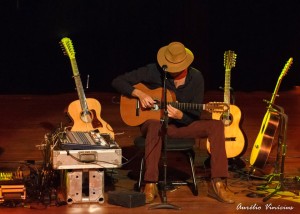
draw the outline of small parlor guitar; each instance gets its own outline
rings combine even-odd
[[[79,99],[72,102],[68,107],[68,115],[70,116],[74,123],[72,127],[71,131],[82,131],[82,132],[95,130],[96,129],[101,133],[109,134],[114,139],[114,133],[112,127],[108,124],[100,117],[101,107],[100,103],[96,99],[92,98],[86,98],[85,95],[75,57],[75,53],[72,42],[70,38],[64,37],[60,43],[62,47],[64,54],[68,56],[70,60],[73,72],[73,76],[74,78]]]
[[[280,119],[279,115],[276,111],[272,110],[272,106],[274,103],[282,80],[288,71],[292,63],[293,59],[294,58],[290,58],[286,63],[279,77],[275,88],[270,101],[267,108],[267,111],[263,119],[260,130],[253,146],[250,158],[250,165],[254,167],[261,168],[263,168],[265,165],[270,153],[279,123]]]
[[[216,112],[212,114],[212,119],[218,120],[222,120],[224,125],[225,139],[225,147],[227,158],[233,158],[241,155],[246,147],[246,142],[245,137],[240,127],[241,113],[240,109],[235,105],[231,104],[230,99],[230,82],[231,68],[235,67],[236,55],[233,51],[229,50],[224,53],[225,78],[224,91],[224,102],[229,106],[228,110],[222,113]],[[207,139],[207,149],[210,153],[210,143]]]
[[[134,87],[141,90],[146,93],[150,95],[156,103],[152,108],[142,108],[138,99],[133,97],[121,96],[120,105],[120,111],[122,120],[129,126],[137,126],[149,119],[154,119],[161,120],[163,113],[163,103],[162,99],[163,95],[163,89],[161,88],[154,89],[152,90],[140,83],[134,86]],[[205,104],[188,103],[184,103],[176,102],[175,94],[171,91],[167,89],[167,103],[170,104],[176,108],[181,109],[185,109],[204,110],[210,112],[223,112],[227,110],[228,106],[220,101],[220,103],[216,102],[212,102]]]

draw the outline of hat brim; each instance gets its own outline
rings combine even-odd
[[[174,64],[175,63],[170,63],[165,57],[165,52],[167,48],[167,46],[163,46],[165,47],[160,48],[157,54],[157,59],[158,63],[161,67],[164,65],[168,66],[166,71],[171,73],[175,73],[183,71],[185,69],[190,66],[194,59],[194,55],[193,54],[189,49],[185,48],[187,55],[187,56],[184,61]]]

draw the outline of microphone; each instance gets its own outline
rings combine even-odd
[[[163,71],[167,71],[167,67],[168,69],[167,65],[163,65],[162,68]]]

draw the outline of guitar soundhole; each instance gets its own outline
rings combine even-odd
[[[224,113],[226,114],[222,114],[220,118],[221,121],[222,119],[223,124],[226,126],[230,126],[232,123],[232,114]]]
[[[96,114],[95,110],[89,110],[91,111],[81,112],[81,118],[83,122],[87,123],[91,123],[94,128],[96,128],[103,127],[102,123],[99,121],[96,115]]]
[[[153,100],[155,101],[155,105],[154,103],[153,107],[151,107],[151,110],[156,111],[160,110],[160,104],[159,100]]]
[[[86,123],[91,123],[93,119],[93,114],[89,111],[85,111],[81,112],[81,120]]]

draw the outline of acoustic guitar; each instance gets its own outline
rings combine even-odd
[[[267,111],[264,117],[258,134],[254,144],[252,150],[250,157],[250,165],[254,167],[260,168],[264,168],[265,165],[270,153],[276,133],[280,121],[280,117],[278,113],[272,106],[274,103],[277,96],[278,91],[283,78],[288,71],[293,61],[293,58],[290,58],[286,63],[279,77],[270,101],[267,107]]]
[[[103,120],[100,115],[101,109],[101,105],[96,99],[92,98],[86,98],[82,84],[77,64],[75,56],[75,51],[72,42],[70,38],[65,37],[60,41],[64,54],[68,56],[70,60],[72,68],[73,74],[79,99],[80,100],[76,100],[69,104],[67,111],[68,114],[74,123],[70,131],[83,131],[81,132],[91,131],[97,129],[102,133],[109,134],[114,140],[114,133],[112,127]]]
[[[140,83],[134,86],[134,87],[150,95],[155,102],[156,102],[154,106],[150,108],[143,108],[140,103],[139,99],[134,97],[121,96],[120,103],[120,109],[121,117],[124,122],[125,123],[130,126],[137,126],[143,123],[149,119],[155,119],[160,120],[164,113],[163,105],[164,107],[163,94],[163,89],[159,88],[151,90],[143,84]],[[184,103],[176,102],[176,97],[173,91],[167,90],[167,104],[171,104],[173,107],[184,110],[185,109],[204,110],[210,112],[222,112],[227,111],[228,107],[225,103],[219,102],[212,102],[205,104],[188,103]]]
[[[216,112],[212,114],[212,119],[218,120],[222,120],[224,125],[225,143],[225,147],[227,158],[232,158],[237,157],[241,155],[245,149],[246,145],[246,141],[243,133],[240,127],[241,116],[241,112],[239,108],[235,105],[231,104],[230,97],[230,90],[231,70],[235,65],[237,56],[233,51],[229,50],[224,53],[225,78],[224,91],[224,102],[229,106],[228,110],[222,113]],[[207,139],[207,149],[210,154],[210,143]]]

